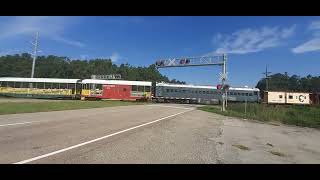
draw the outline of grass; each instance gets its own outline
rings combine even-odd
[[[79,109],[100,108],[104,107],[123,106],[132,105],[145,104],[143,103],[138,102],[116,101],[85,101],[75,100],[57,101],[51,100],[53,101],[35,102],[6,102],[0,103],[0,115],[7,114],[27,113],[40,112],[56,111],[67,110]]]
[[[247,111],[245,114],[245,105],[240,103],[241,104],[233,104],[229,103],[226,112],[221,112],[220,108],[217,108],[217,106],[207,106],[199,107],[198,109],[210,112],[221,114],[226,116],[230,116],[243,118],[247,118],[262,121],[272,121],[280,122],[286,124],[301,126],[305,127],[320,128],[320,106],[305,106],[291,105],[293,106],[287,105],[271,105],[251,103],[247,103]]]

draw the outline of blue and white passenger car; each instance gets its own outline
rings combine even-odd
[[[222,100],[222,91],[218,89],[214,86],[203,86],[187,85],[173,84],[161,83],[157,83],[156,86],[153,99],[158,102],[176,102],[187,103],[210,104],[219,104]],[[242,88],[230,87],[227,93],[227,98],[229,102],[259,102],[260,100],[260,90],[256,88],[250,88],[244,87]]]

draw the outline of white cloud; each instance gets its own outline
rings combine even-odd
[[[313,38],[309,40],[308,41],[301,44],[296,47],[291,49],[293,53],[302,53],[315,51],[319,51],[320,49],[320,21],[312,21],[309,26],[309,30],[313,30]]]
[[[287,39],[293,35],[295,30],[296,25],[292,25],[292,26],[287,28],[273,27],[263,27],[259,29],[251,29],[249,28],[240,30],[235,32],[230,35],[225,35],[218,33],[213,39],[213,43],[220,45],[215,51],[209,54],[218,53],[241,54],[257,52],[270,48],[279,46],[283,44],[283,40]]]
[[[20,35],[32,35],[38,31],[41,37],[45,37],[62,43],[78,47],[82,47],[86,46],[83,43],[63,37],[62,35],[65,30],[72,22],[75,19],[71,17],[64,17],[36,16],[21,16],[17,17],[11,17],[8,21],[4,22],[0,25],[0,39],[9,38],[14,37]]]
[[[320,49],[320,38],[316,38],[312,39],[292,49],[292,52],[295,53],[302,53],[314,51],[319,51]]]
[[[312,30],[320,29],[320,21],[314,21],[312,22],[311,22],[310,26],[309,24],[309,29]]]
[[[83,43],[78,41],[74,41],[72,40],[66,39],[60,36],[54,36],[56,37],[52,37],[52,39],[66,44],[79,47],[83,47],[86,45]]]
[[[116,53],[113,53],[110,57],[111,61],[113,62],[117,62],[121,57],[119,54],[115,52]]]

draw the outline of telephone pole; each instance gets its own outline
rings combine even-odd
[[[271,72],[268,72],[268,69],[266,64],[266,70],[263,74],[265,75],[266,85],[266,91],[268,91],[268,82],[269,74],[271,74]]]
[[[40,33],[36,32],[35,41],[30,43],[34,46],[33,47],[34,50],[32,56],[33,54],[33,58],[32,69],[31,78],[35,77],[34,76],[35,61],[36,61],[38,49],[38,42],[39,34]]]
[[[39,34],[37,31],[36,34],[34,42],[30,42],[33,47],[33,54],[32,52],[33,58],[32,67],[31,78],[35,77],[34,76],[35,62],[37,57],[38,47],[38,42]],[[31,82],[29,85],[30,88],[33,88],[33,86]]]

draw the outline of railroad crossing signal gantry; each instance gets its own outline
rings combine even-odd
[[[218,55],[208,56],[197,57],[177,58],[161,59],[156,61],[155,66],[156,64],[156,68],[161,68],[180,67],[201,66],[208,66],[215,65],[222,66],[222,71],[220,74],[220,78],[222,85],[223,89],[222,102],[222,111],[225,111],[226,101],[227,101],[226,94],[226,88],[224,88],[226,84],[225,83],[227,79],[226,64],[227,59],[227,55],[225,54],[216,54]]]

